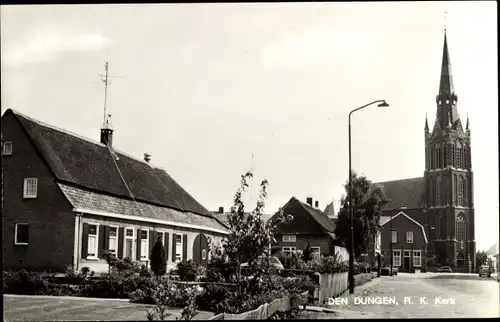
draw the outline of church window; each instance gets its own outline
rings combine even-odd
[[[455,145],[452,145],[451,150],[451,160],[452,158],[451,163],[454,168],[455,166],[455,149],[456,151]]]
[[[463,178],[463,183],[462,181],[463,186],[463,190],[462,188],[463,194],[463,202],[464,206],[468,207],[468,193],[467,178]]]
[[[463,163],[462,161],[463,167],[464,169],[468,169],[467,158],[467,147],[465,146],[463,146],[462,154],[463,156]]]
[[[456,206],[457,202],[458,186],[458,178],[456,174],[455,173],[453,183],[454,187],[453,192],[453,202]]]
[[[461,168],[461,147],[459,143],[457,143],[456,152],[456,168],[459,169]]]
[[[441,178],[439,175],[436,179],[436,206],[440,206],[441,204],[441,198],[442,190],[441,192],[442,186]]]
[[[440,151],[440,146],[438,145],[436,145],[435,150],[435,168],[437,169],[441,168],[440,159],[441,159],[440,156],[441,158]]]
[[[436,238],[439,238],[441,236],[440,229],[441,229],[440,220],[439,214],[436,218],[436,223],[435,230]]]
[[[449,148],[448,144],[445,144],[444,147],[444,167],[448,166],[448,148]]]
[[[434,169],[434,149],[431,149],[430,154],[430,168],[433,169]]]
[[[429,180],[430,192],[430,204],[431,206],[435,206],[435,188],[434,181],[431,177]]]
[[[446,100],[446,104],[449,104],[450,101],[448,100]]]
[[[465,243],[466,239],[466,223],[465,218],[463,214],[461,214],[457,217],[456,222],[456,238],[458,243],[463,245]]]
[[[457,205],[459,206],[463,206],[463,180],[461,176],[459,177],[458,178],[458,188]]]

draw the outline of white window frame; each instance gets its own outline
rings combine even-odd
[[[420,250],[414,250],[413,253],[413,266],[416,267],[421,267],[422,261],[422,251]],[[417,262],[417,257],[418,259],[418,265]],[[418,255],[418,256],[416,255],[417,253]]]
[[[203,249],[201,254],[202,256],[202,260],[205,260],[207,257],[207,253],[206,249]]]
[[[183,246],[182,248],[183,242],[183,235],[181,234],[175,233],[176,237],[175,244],[176,242],[176,253],[174,254],[175,256],[175,263],[178,263],[182,261],[183,260],[182,256],[183,252]],[[177,241],[177,237],[180,237],[180,242],[178,243]],[[179,255],[179,259],[178,260],[177,255]]]
[[[126,227],[124,230],[124,234],[123,239],[124,237],[123,250],[123,255],[124,259],[126,256],[126,252],[127,240],[132,240],[132,248],[131,252],[132,252],[130,260],[134,261],[136,256],[136,229],[132,227]],[[127,236],[127,230],[132,230],[132,236]]]
[[[140,239],[141,255],[140,253],[141,258],[140,259],[141,261],[145,261],[149,260],[149,246],[150,238],[149,229],[141,229],[141,236],[138,236],[138,239]],[[146,232],[146,239],[143,239],[142,236],[143,232]],[[143,249],[143,243],[145,240],[145,245]]]
[[[406,243],[413,243],[414,239],[413,238],[413,231],[407,231],[406,234]]]
[[[29,236],[28,238],[28,242],[19,242],[17,241],[18,233],[18,226],[23,225],[27,225],[28,227],[28,237],[29,235],[29,223],[16,223],[15,226],[14,243],[16,245],[28,245],[29,241]]]
[[[9,141],[7,141],[3,143],[2,150],[2,155],[6,156],[11,155],[12,155],[13,147],[13,143]],[[10,149],[8,148],[6,147],[10,147]]]
[[[393,244],[397,243],[397,232],[396,230],[392,230],[391,233],[391,241]]]
[[[86,223],[89,225],[89,232],[87,236],[87,255],[86,259],[94,259],[94,260],[98,259],[99,238],[99,223],[95,222],[90,222]],[[95,246],[94,255],[90,255],[91,251],[89,246],[90,240],[89,236],[95,236]],[[90,234],[90,226],[96,226],[96,234]]]
[[[284,246],[283,248],[282,246],[282,251],[285,255],[290,256],[296,252],[296,247],[294,246]]]
[[[38,179],[36,178],[26,178],[24,179],[23,192],[23,198],[28,199],[33,199],[37,198],[38,184]],[[30,181],[34,182],[35,189],[34,187],[35,193],[33,194],[29,194],[28,187],[28,185]]]
[[[296,242],[296,235],[283,235],[282,237],[282,241],[285,242]]]
[[[401,250],[393,250],[393,266],[398,267],[402,266],[401,265]]]
[[[115,225],[111,225],[107,226],[109,227],[108,244],[108,251],[110,251],[116,258],[118,251],[119,231],[119,227]],[[110,244],[111,239],[114,239],[115,241],[115,249],[113,250],[110,249],[111,242]],[[111,236],[110,232],[111,232],[112,229],[116,229],[116,236]]]
[[[311,256],[312,254],[316,254],[320,255],[321,253],[321,251],[320,246],[311,246]],[[317,249],[317,251],[315,250],[313,249]]]

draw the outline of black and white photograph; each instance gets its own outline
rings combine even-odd
[[[281,2],[4,4],[0,6],[1,83],[1,186],[3,293],[3,321],[111,321],[444,318],[500,318],[498,91],[497,1],[312,2]]]

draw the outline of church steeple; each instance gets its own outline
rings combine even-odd
[[[441,128],[445,128],[451,124],[453,128],[459,118],[458,111],[456,106],[458,98],[455,92],[452,73],[451,64],[447,40],[446,29],[444,35],[444,41],[442,58],[439,91],[437,97],[436,95],[437,111],[436,118]]]
[[[429,132],[428,120],[427,115],[426,113],[425,122],[425,126],[424,130],[425,132]]]

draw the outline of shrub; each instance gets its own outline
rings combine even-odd
[[[150,258],[151,264],[151,269],[154,273],[157,276],[161,276],[165,274],[167,269],[166,265],[165,252],[161,239],[158,239],[155,244],[151,252]]]
[[[4,281],[4,293],[16,294],[31,295],[41,295],[45,294],[48,284],[48,283],[40,274],[22,269],[21,271],[15,272],[4,271],[3,275]]]
[[[152,293],[152,300],[155,305],[151,311],[146,311],[146,316],[149,321],[165,321],[168,316],[172,314],[168,312],[169,301],[169,297],[170,293],[169,292],[168,285],[166,286],[161,283],[156,285]]]
[[[182,281],[193,281],[196,279],[197,273],[197,265],[191,260],[184,261],[186,260],[179,262],[177,265],[177,269],[179,273],[180,279]]]
[[[190,288],[186,288],[182,291],[184,292],[186,297],[187,297],[187,301],[186,306],[182,309],[181,314],[180,320],[192,320],[197,314],[197,308],[196,299],[200,291],[197,286],[195,286]]]

